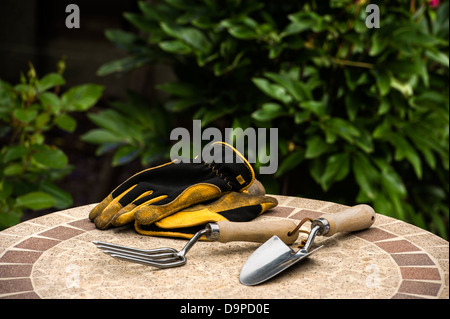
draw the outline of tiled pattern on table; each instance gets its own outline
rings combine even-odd
[[[74,237],[87,231],[95,228],[91,222],[85,217],[79,220],[65,215],[64,211],[56,215],[55,220],[64,221],[63,225],[52,225],[48,215],[43,218],[37,218],[10,228],[0,233],[0,243],[6,238],[19,237],[18,242],[9,247],[0,246],[0,298],[13,298],[28,299],[41,298],[35,291],[30,277],[32,271],[33,265],[44,252],[65,240]],[[45,231],[39,231],[35,233],[26,232],[30,229],[32,230],[41,229],[45,229]]]
[[[403,299],[414,298],[448,298],[448,242],[436,236],[414,227],[408,232],[403,235],[397,235],[404,232],[404,223],[378,214],[376,223],[368,230],[351,234],[372,246],[373,250],[380,250],[389,256],[391,261],[397,266],[397,271],[400,277],[400,282],[394,294],[381,298],[399,298]],[[35,291],[32,278],[33,266],[42,256],[65,241],[87,233],[95,229],[94,225],[86,217],[88,212],[93,205],[87,205],[49,215],[25,222],[0,232],[0,298],[41,298],[39,291]],[[325,213],[335,213],[347,207],[337,204],[300,198],[277,196],[280,205],[265,214],[266,218],[288,218],[299,221],[306,217],[313,218],[319,217]],[[425,234],[435,237],[432,246],[422,247],[413,240],[417,237]]]

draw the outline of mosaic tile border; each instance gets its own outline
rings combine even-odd
[[[46,251],[54,246],[59,244],[66,240],[70,239],[95,228],[91,222],[86,218],[72,221],[62,225],[57,225],[43,231],[32,234],[24,239],[2,251],[0,249],[0,298],[5,299],[9,298],[20,299],[38,299],[41,297],[34,291],[31,276],[33,265]],[[14,237],[14,232],[10,234],[8,230],[2,234],[2,239],[9,236]],[[39,220],[36,219],[28,224],[33,224]]]
[[[353,235],[379,248],[389,255],[398,267],[401,275],[401,282],[395,294],[386,298],[398,299],[423,298],[431,299],[449,298],[448,279],[448,255],[449,243],[439,237],[413,226],[382,215],[378,215],[376,224],[370,229]],[[88,211],[91,205],[85,206],[54,213],[14,226],[0,233],[0,299],[26,299],[41,298],[34,288],[31,276],[34,264],[45,252],[67,240],[95,229],[94,225],[85,217],[80,219],[80,212]],[[291,197],[277,196],[280,205],[264,215],[268,216],[300,220],[306,217],[316,218],[325,213],[335,213],[347,207],[338,204]]]

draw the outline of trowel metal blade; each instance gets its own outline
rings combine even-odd
[[[321,246],[309,252],[301,248],[297,253],[289,247],[277,236],[273,236],[273,237],[260,246],[248,259],[241,270],[240,275],[240,282],[245,285],[257,285],[273,277],[311,254],[323,246]]]

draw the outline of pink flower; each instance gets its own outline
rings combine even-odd
[[[439,0],[429,0],[429,5],[433,8],[437,8],[439,5]]]

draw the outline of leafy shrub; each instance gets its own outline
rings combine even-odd
[[[348,203],[363,202],[372,204],[378,212],[411,222],[448,238],[448,136],[449,110],[448,1],[435,10],[425,1],[389,1],[380,6],[380,29],[369,29],[365,24],[367,3],[363,1],[254,1],[166,0],[151,4],[139,1],[140,13],[124,13],[125,18],[138,29],[136,33],[110,29],[105,34],[113,43],[129,52],[127,58],[107,63],[98,70],[99,75],[126,72],[150,63],[162,63],[172,66],[178,82],[161,84],[158,89],[170,93],[164,107],[170,115],[180,118],[201,119],[203,126],[216,125],[239,127],[278,127],[281,165],[273,178],[291,193],[309,194],[304,189],[314,189],[315,196]],[[271,192],[279,192],[267,178],[263,176]],[[321,187],[321,191],[310,184],[311,180]]]
[[[72,134],[76,128],[77,122],[70,114],[74,112],[84,112],[97,102],[103,91],[103,87],[95,84],[87,84],[73,87],[62,94],[59,93],[65,81],[62,75],[66,63],[62,59],[58,64],[58,71],[38,78],[36,71],[31,63],[27,75],[21,75],[19,84],[14,86],[0,79],[0,139],[1,143],[0,154],[0,230],[18,223],[25,209],[38,210],[53,208],[61,209],[69,207],[72,203],[71,195],[57,186],[54,182],[69,174],[71,170],[67,156],[61,149],[46,142],[46,135],[55,127]]]
[[[150,108],[148,102],[141,96],[135,92],[129,90],[126,101],[118,101],[109,103],[113,108],[104,110],[99,113],[89,113],[88,118],[99,127],[92,130],[82,136],[82,140],[86,142],[100,145],[97,150],[97,155],[102,155],[113,150],[115,151],[112,161],[113,166],[123,165],[130,162],[139,157],[143,165],[147,165],[153,161],[166,157],[168,145],[170,145],[169,139],[170,129],[170,120],[163,108],[157,106]]]

